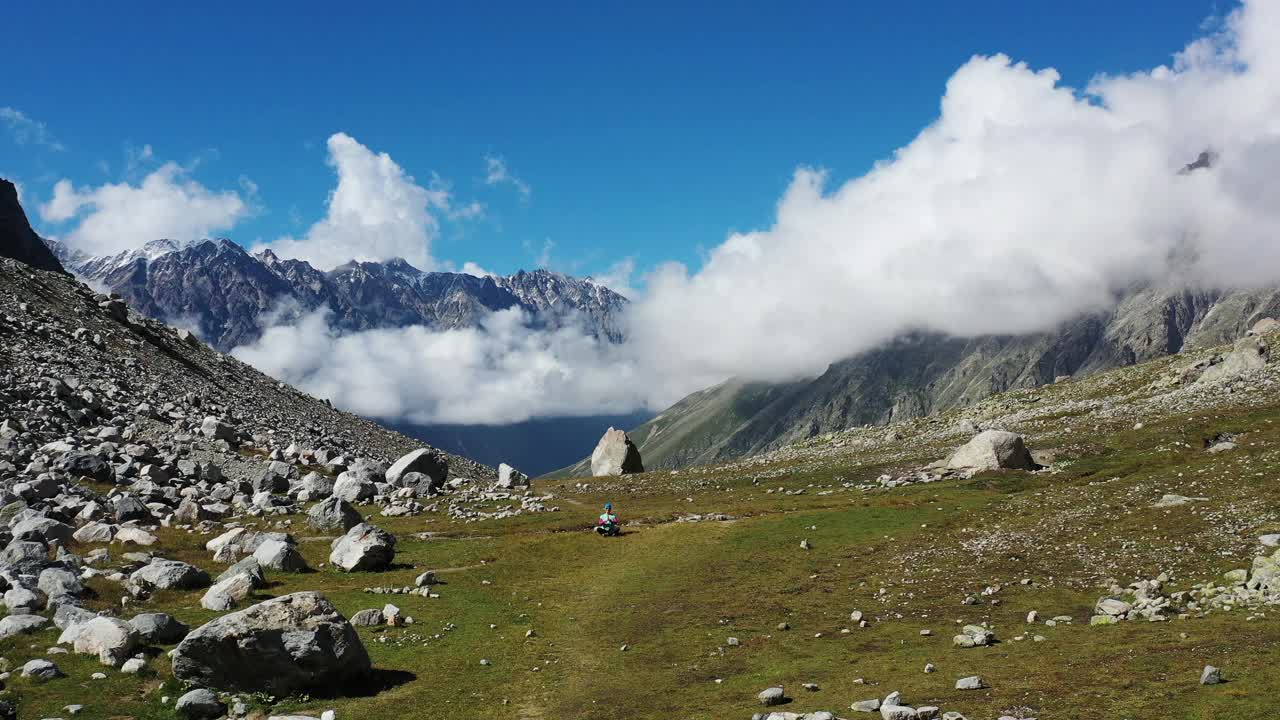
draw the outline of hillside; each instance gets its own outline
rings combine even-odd
[[[76,703],[79,718],[172,717],[175,700],[189,697],[196,642],[271,599],[319,590],[358,640],[373,667],[358,687],[332,683],[300,691],[257,691],[225,667],[211,669],[212,700],[240,714],[399,718],[412,706],[443,717],[595,717],[603,705],[614,718],[751,717],[765,688],[782,687],[787,712],[863,717],[852,705],[891,700],[921,711],[930,706],[968,718],[1189,717],[1223,720],[1265,715],[1280,684],[1271,649],[1280,638],[1280,586],[1269,580],[1280,519],[1280,382],[1280,335],[1186,353],[1045,386],[996,394],[964,409],[818,437],[735,462],[586,482],[540,480],[527,490],[473,482],[410,506],[380,490],[352,501],[361,518],[396,536],[394,562],[373,571],[335,568],[342,529],[309,526],[326,502],[298,495],[299,478],[228,504],[202,499],[210,514],[194,522],[172,508],[179,498],[218,493],[223,481],[193,479],[181,469],[218,463],[232,483],[250,483],[265,450],[282,459],[278,470],[334,478],[314,453],[279,446],[308,428],[294,413],[307,407],[322,427],[345,418],[283,388],[249,384],[255,374],[232,365],[245,395],[200,376],[228,362],[135,315],[124,325],[101,300],[65,277],[22,269],[6,260],[0,301],[6,368],[0,449],[18,461],[0,467],[14,510],[0,574],[20,588],[32,585],[13,566],[19,549],[52,543],[35,568],[44,589],[57,577],[76,594],[31,608],[30,620],[0,619],[0,652],[15,670],[0,695],[26,717],[53,717]],[[250,590],[231,611],[205,608],[212,578],[240,558],[224,533],[235,526],[291,547],[308,569],[266,568],[268,583]],[[100,660],[80,625],[96,612],[108,620],[165,612],[184,625],[175,636],[139,641],[129,671],[113,657]],[[951,471],[938,462],[987,427],[1022,433],[1040,470]],[[184,427],[232,398],[257,399],[258,411],[236,410],[243,431],[225,448]],[[207,573],[204,584],[151,592],[137,590],[140,574],[175,561]],[[349,442],[392,453],[405,449],[396,437],[350,419]],[[602,539],[586,530],[604,501],[612,501],[626,524],[622,538]],[[110,372],[118,366],[149,387],[160,418],[133,415],[132,383]],[[90,466],[83,455],[111,456],[110,482],[45,469]],[[139,356],[97,365],[93,336]],[[96,502],[137,515],[118,523],[84,509]],[[307,663],[318,671],[337,668],[322,648]],[[39,539],[64,524],[78,533],[65,542]],[[1200,684],[1206,664],[1219,668],[1224,684]],[[84,530],[102,525],[122,535],[113,544]],[[330,491],[347,493],[353,475],[344,471]],[[56,362],[72,350],[77,377]],[[88,389],[102,406],[83,416]],[[65,568],[75,568],[83,587],[66,584]],[[146,496],[145,516],[124,497]],[[61,676],[39,679],[49,661]],[[59,493],[35,492],[52,480]],[[27,595],[5,595],[16,608]]]
[[[61,394],[90,395],[74,415],[88,424],[94,416],[108,420],[169,424],[190,433],[207,416],[221,417],[268,451],[294,445],[325,452],[332,457],[352,455],[386,462],[425,445],[361,417],[344,412],[273,379],[242,362],[207,347],[193,336],[132,312],[123,301],[98,294],[70,276],[34,270],[12,260],[0,259],[0,356],[5,380],[0,398],[0,417],[16,421],[30,412],[22,386],[49,385]],[[461,476],[493,477],[493,470],[459,456],[449,456],[451,468]]]
[[[1280,292],[1270,289],[1250,292],[1174,291],[1147,289],[1129,293],[1110,311],[1082,317],[1050,332],[1024,336],[990,336],[967,339],[924,334],[903,338],[887,346],[831,365],[824,374],[814,379],[777,384],[730,381],[689,396],[628,433],[640,449],[647,468],[675,468],[756,454],[809,438],[867,424],[880,425],[965,406],[1001,391],[1047,385],[1064,376],[1084,376],[1189,350],[1216,345],[1237,337],[1261,318],[1280,314]],[[554,474],[586,475],[587,463],[581,462]]]

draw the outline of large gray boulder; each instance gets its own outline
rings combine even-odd
[[[367,523],[359,523],[333,542],[330,558],[330,562],[337,567],[348,572],[381,570],[389,566],[394,558],[396,539],[392,534]]]
[[[591,467],[593,476],[615,476],[645,472],[639,450],[631,441],[624,431],[610,427],[601,438],[592,454]]]
[[[142,641],[149,644],[170,644],[178,642],[186,636],[190,630],[188,626],[167,613],[143,613],[132,618],[129,623],[138,633]]]
[[[977,435],[964,445],[955,451],[947,461],[946,468],[976,472],[999,469],[1011,469],[1034,470],[1036,466],[1021,436],[1015,433],[999,430],[987,430]]]
[[[1222,358],[1222,361],[1212,365],[1205,370],[1196,381],[1197,384],[1207,384],[1231,382],[1263,369],[1267,364],[1269,357],[1269,346],[1257,336],[1247,336],[1236,341],[1232,351]]]
[[[40,615],[30,614],[8,615],[0,620],[0,640],[6,640],[20,634],[31,633],[42,629],[47,626],[48,620]]]
[[[210,578],[206,572],[185,562],[156,558],[149,564],[134,572],[129,579],[130,588],[136,591],[149,592],[174,589],[181,590],[199,589],[210,585]]]
[[[498,468],[498,476],[497,487],[508,489],[527,488],[529,485],[529,479],[528,475],[505,463],[501,463]]]
[[[243,570],[221,579],[215,584],[202,596],[201,605],[206,609],[219,612],[229,610],[237,606],[251,594],[255,587],[254,577],[247,571]]]
[[[256,559],[262,567],[283,572],[301,572],[308,569],[306,561],[294,545],[275,539],[264,542],[256,549],[252,557]]]
[[[50,598],[64,595],[73,596],[79,596],[83,591],[83,585],[78,575],[70,570],[63,567],[52,567],[44,569],[40,574],[37,585],[40,591]]]
[[[201,432],[208,439],[231,441],[236,438],[236,431],[234,427],[222,421],[215,417],[209,416],[202,421]]]
[[[447,478],[448,472],[448,461],[444,455],[433,449],[423,448],[411,452],[403,456],[385,471],[385,481],[398,488],[404,475],[411,472],[421,473],[433,479],[438,484],[443,484]]]
[[[101,664],[118,667],[131,657],[135,649],[139,647],[141,638],[138,632],[133,626],[118,618],[103,616],[97,616],[85,622],[70,626],[64,630],[59,639],[59,643],[72,643],[75,653],[97,655]]]
[[[360,514],[346,501],[336,496],[329,496],[316,504],[308,511],[307,516],[308,525],[317,530],[340,530],[345,532],[362,521]]]
[[[187,720],[211,720],[220,717],[224,714],[226,707],[212,691],[204,688],[197,688],[186,693],[178,698],[174,706],[176,713]]]
[[[340,474],[332,489],[331,497],[337,498],[353,504],[362,503],[374,497],[376,490],[374,483],[363,478],[349,470]]]
[[[279,696],[286,696],[308,691],[322,691],[328,694],[366,678],[372,670],[369,657],[354,628],[319,592],[300,592],[269,600],[220,617],[194,630],[178,646],[172,654],[173,674],[181,681],[208,688],[241,692],[264,692]]]

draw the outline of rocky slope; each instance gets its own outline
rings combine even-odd
[[[325,272],[303,261],[280,258],[268,250],[253,255],[228,239],[184,243],[161,239],[112,257],[90,257],[57,243],[50,244],[66,266],[89,283],[119,295],[145,315],[192,329],[217,349],[227,350],[255,339],[270,316],[283,319],[323,307],[332,310],[331,323],[343,331],[422,325],[436,329],[475,327],[490,312],[517,307],[529,313],[534,325],[552,327],[580,321],[594,334],[617,342],[622,336],[617,317],[627,299],[596,283],[542,270],[503,277],[477,277],[461,273],[422,272],[400,259],[381,262],[351,262]]]
[[[22,429],[5,441],[10,451],[24,447],[7,471],[22,467],[29,451],[94,426],[137,426],[139,433],[154,431],[192,437],[206,416],[217,417],[253,441],[249,446],[268,452],[293,446],[340,456],[390,460],[422,444],[364,419],[335,409],[201,343],[194,336],[133,312],[124,301],[99,294],[69,276],[39,271],[8,259],[0,261],[0,373],[0,418]],[[454,472],[475,477],[492,476],[493,471],[461,457],[452,457]]]
[[[628,433],[639,447],[648,468],[671,468],[734,458],[772,450],[804,439],[867,424],[881,424],[928,415],[951,408],[966,406],[1002,391],[1045,385],[1065,376],[1082,376],[1192,349],[1217,345],[1239,336],[1260,318],[1280,314],[1280,291],[1269,289],[1246,292],[1185,291],[1148,288],[1128,293],[1110,311],[1083,316],[1050,332],[1031,335],[961,338],[932,335],[905,337],[884,347],[835,363],[817,378],[786,383],[752,383],[734,379],[689,396]],[[589,475],[586,460],[556,474]]]

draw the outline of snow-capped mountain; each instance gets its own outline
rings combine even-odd
[[[536,326],[555,327],[571,322],[582,323],[594,335],[614,341],[622,340],[618,316],[627,299],[596,282],[542,270],[501,277],[478,277],[461,273],[421,271],[400,258],[381,262],[351,262],[324,272],[301,260],[279,258],[268,249],[253,255],[231,240],[216,239],[185,243],[162,239],[114,256],[92,257],[55,242],[48,243],[65,266],[86,281],[119,294],[142,313],[196,330],[212,345],[224,351],[256,339],[268,313],[302,313],[326,306],[333,311],[331,322],[339,329],[348,331],[417,325],[440,329],[475,327],[490,312],[516,307],[528,312]]]

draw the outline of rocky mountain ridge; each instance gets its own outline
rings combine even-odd
[[[194,330],[216,348],[225,351],[258,338],[264,324],[274,319],[283,321],[320,308],[330,308],[332,325],[343,331],[421,325],[440,330],[476,327],[492,312],[516,308],[527,312],[536,327],[555,327],[581,322],[593,335],[617,342],[623,338],[618,315],[627,302],[624,297],[595,282],[543,270],[485,277],[449,272],[423,272],[399,258],[381,262],[350,262],[325,272],[301,260],[280,258],[269,249],[253,254],[226,238],[186,243],[160,239],[114,256],[92,257],[52,240],[48,243],[69,270],[101,289],[118,294],[141,313]]]

